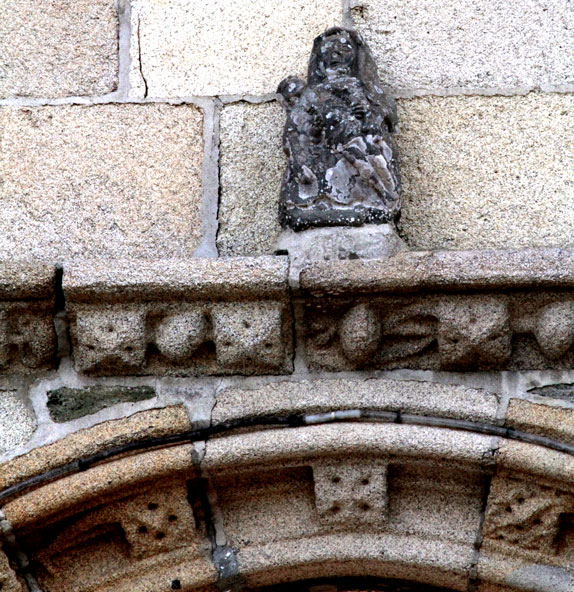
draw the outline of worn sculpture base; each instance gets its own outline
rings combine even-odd
[[[398,235],[393,224],[378,224],[356,227],[314,228],[299,232],[287,229],[282,232],[277,241],[275,250],[276,254],[288,253],[290,261],[290,270],[289,279],[292,288],[299,288],[299,275],[301,270],[313,263],[328,261],[360,259],[381,259],[390,257],[399,252],[408,250],[407,245]]]
[[[285,208],[281,210],[281,218],[284,225],[292,228],[297,231],[301,231],[314,227],[327,227],[346,226],[357,227],[366,224],[379,224],[391,222],[395,215],[380,209],[364,207],[357,204],[357,206],[345,208],[331,208],[321,210],[317,208],[296,208],[298,207]]]

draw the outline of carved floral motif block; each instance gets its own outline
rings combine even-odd
[[[313,473],[316,505],[322,524],[337,529],[356,529],[361,526],[368,529],[376,529],[385,525],[387,514],[387,464],[384,460],[370,459],[367,463],[364,459],[332,460],[324,459],[313,465]]]
[[[570,250],[547,250],[403,253],[384,260],[350,261],[316,264],[302,272],[301,279],[305,302],[305,341],[307,354],[312,368],[324,370],[383,369],[405,368],[439,370],[484,370],[574,368],[574,256]]]

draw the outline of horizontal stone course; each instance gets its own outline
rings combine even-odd
[[[244,417],[256,417],[298,414],[312,414],[344,409],[366,409],[398,411],[426,416],[463,419],[478,422],[491,423],[495,421],[498,400],[496,395],[480,390],[461,386],[412,381],[401,381],[371,378],[364,380],[340,379],[320,379],[291,382],[272,383],[260,388],[230,388],[219,392],[212,416],[212,424],[216,425]]]
[[[0,224],[0,259],[35,259],[52,263],[66,263],[77,258],[91,257],[101,259],[123,257],[153,258],[175,256],[190,257],[201,239],[200,209],[202,196],[203,124],[201,111],[193,106],[118,104],[24,108],[0,107],[0,205],[2,209]]]
[[[563,87],[574,84],[574,57],[570,51],[572,31],[574,27],[574,13],[569,2],[564,0],[547,0],[540,2],[525,0],[463,0],[437,3],[433,0],[353,0],[352,16],[356,27],[365,37],[376,57],[382,80],[396,90],[408,92],[451,90],[455,91],[518,91],[552,87]]]
[[[383,260],[371,260],[329,261],[312,264],[301,272],[301,288],[314,296],[386,293],[413,293],[431,291],[463,292],[477,290],[491,290],[541,288],[574,288],[574,249],[543,248],[537,249],[527,249],[456,251],[405,251]]]
[[[208,300],[213,301],[227,301],[235,299],[250,299],[273,298],[284,300],[289,296],[287,283],[288,261],[286,257],[233,258],[207,259],[165,259],[143,262],[132,259],[116,260],[112,266],[104,261],[84,261],[67,265],[64,273],[63,286],[66,298],[74,302],[140,302],[145,300],[186,301]]]
[[[342,4],[337,0],[242,0],[238,2],[223,0],[173,0],[168,3],[158,0],[135,0],[132,4],[132,47],[139,49],[132,52],[131,87],[137,97],[146,91],[149,97],[173,97],[207,95],[259,94],[275,92],[278,83],[289,74],[304,74],[313,39],[328,27],[341,24]]]
[[[118,28],[117,3],[113,0],[42,0],[41,5],[35,0],[2,0],[0,11],[4,17],[0,21],[0,98],[20,96],[47,97],[61,97],[73,95],[102,95],[116,90],[118,81]]]

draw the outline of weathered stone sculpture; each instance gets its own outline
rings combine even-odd
[[[285,101],[287,117],[282,144],[289,160],[281,191],[280,216],[282,225],[298,230],[319,226],[359,226],[365,223],[388,222],[396,217],[400,209],[400,182],[391,136],[397,122],[394,101],[384,93],[379,83],[376,65],[367,46],[359,34],[336,26],[315,39],[309,64],[307,84],[295,77],[289,77],[282,81],[278,89]]]

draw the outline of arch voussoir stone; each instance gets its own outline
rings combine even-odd
[[[185,429],[180,433],[159,424],[174,413],[143,412],[141,420],[109,422],[101,446],[110,453],[99,456],[92,447],[90,463],[78,433],[44,448],[45,466],[53,467],[67,440],[78,447],[77,469],[66,474],[32,472],[43,449],[35,449],[33,466],[23,456],[5,464],[11,486],[2,495],[2,510],[43,592],[152,592],[257,589],[284,584],[338,578],[373,578],[460,591],[502,592],[571,590],[574,547],[574,458],[567,444],[536,434],[536,426],[523,421],[520,432],[501,426],[487,392],[427,383],[405,383],[397,387],[405,411],[397,410],[392,396],[394,381],[374,381],[378,406],[370,399],[363,382],[322,380],[220,392],[210,426],[201,430]],[[136,448],[130,449],[129,430],[143,421],[155,437],[146,441],[139,432]],[[291,405],[288,400],[299,389],[313,389],[312,401]],[[349,402],[363,409],[344,409],[336,395],[336,386],[349,393]],[[14,578],[13,592],[20,592],[14,572],[2,571],[3,579]],[[474,397],[475,419],[465,400]],[[110,452],[110,443],[124,443]]]

